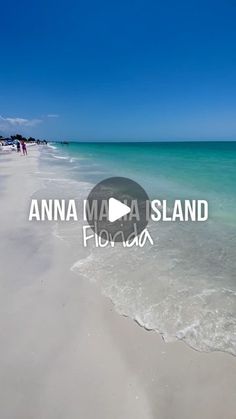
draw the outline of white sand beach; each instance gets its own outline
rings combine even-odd
[[[0,304],[1,309],[0,324],[1,343],[0,348],[0,418],[5,419],[120,419],[236,419],[236,357],[221,352],[201,353],[187,347],[182,341],[166,344],[158,333],[146,331],[129,318],[118,315],[111,302],[102,295],[96,285],[70,271],[76,252],[52,235],[46,224],[36,224],[28,222],[28,211],[31,197],[41,186],[41,179],[37,176],[39,151],[36,146],[29,149],[29,156],[23,157],[14,152],[0,156],[0,278],[1,283]]]

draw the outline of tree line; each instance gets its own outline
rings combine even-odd
[[[8,138],[10,139],[10,137],[12,141],[19,140],[17,141],[31,142],[42,143],[47,144],[47,141],[46,140],[42,140],[36,139],[33,137],[28,137],[28,138],[23,136],[20,134],[15,134],[17,135],[12,135]],[[4,139],[4,137],[0,135],[0,140],[3,139]]]

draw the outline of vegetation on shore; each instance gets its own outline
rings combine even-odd
[[[33,137],[25,137],[20,134],[15,134],[17,135],[12,135],[9,137],[4,137],[0,135],[0,141],[8,142],[13,141],[11,142],[18,141],[28,142],[32,143],[33,142],[39,144],[47,144],[47,140],[44,140],[36,139]]]

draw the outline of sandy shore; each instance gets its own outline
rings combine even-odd
[[[0,417],[4,419],[95,419],[158,419],[211,419],[236,419],[236,357],[221,353],[198,353],[181,342],[165,344],[157,333],[147,332],[130,319],[118,315],[109,301],[101,295],[95,285],[73,274],[70,270],[75,255],[64,243],[54,237],[45,224],[33,224],[27,220],[30,197],[42,185],[37,175],[38,149],[30,148],[28,157],[21,157],[15,153],[0,156],[0,238],[0,256],[1,282],[0,305],[1,309],[0,324],[1,343],[0,348]]]

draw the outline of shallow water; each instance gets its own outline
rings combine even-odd
[[[119,244],[114,247],[96,248],[93,240],[86,249],[82,247],[82,220],[70,224],[57,223],[53,233],[73,246],[78,246],[78,258],[71,269],[96,282],[101,286],[101,291],[113,301],[118,311],[131,317],[148,329],[158,330],[166,340],[181,339],[197,350],[208,351],[220,350],[236,355],[236,217],[235,213],[236,201],[235,185],[236,181],[236,143],[226,143],[104,144],[86,144],[60,146],[55,149],[44,149],[41,158],[42,171],[47,193],[67,198],[86,199],[89,190],[97,182],[109,176],[127,176],[140,183],[146,190],[151,198],[168,199],[181,198],[194,199],[207,199],[209,203],[209,221],[202,223],[150,223],[148,228],[154,240],[154,246],[147,245],[142,248],[135,247],[128,249]]]

